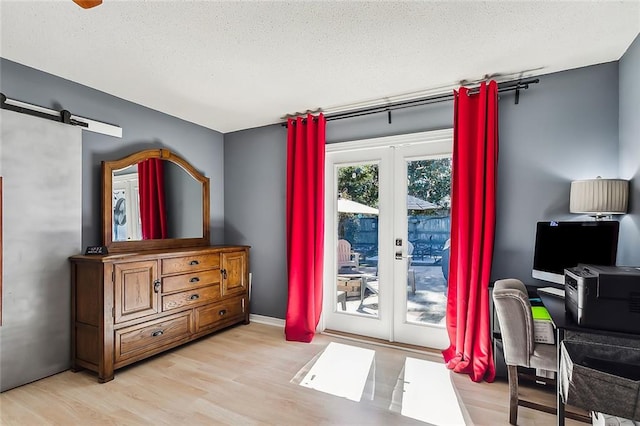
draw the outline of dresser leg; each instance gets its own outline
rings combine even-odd
[[[98,379],[99,383],[105,383],[110,381],[114,379],[114,373],[113,364],[109,364],[109,366],[99,366],[98,371]]]
[[[98,375],[98,382],[101,383],[105,383],[110,381],[114,379],[114,375],[112,371],[111,373],[112,374],[108,376]]]
[[[84,370],[84,368],[76,365],[75,364],[71,366],[70,370],[74,373],[76,373],[80,371]]]

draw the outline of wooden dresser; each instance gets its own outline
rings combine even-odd
[[[71,257],[72,313],[72,371],[86,369],[97,372],[99,381],[103,383],[114,379],[114,370],[232,325],[239,323],[249,324],[249,275],[248,270],[249,248],[245,246],[210,246],[186,249],[168,249],[104,255],[79,255]]]

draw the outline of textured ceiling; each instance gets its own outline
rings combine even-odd
[[[359,2],[307,1],[292,2],[244,1],[125,1],[105,0],[101,6],[84,11],[70,0],[34,1],[0,0],[0,56],[39,69],[224,133],[279,122],[283,114],[319,108],[329,109],[357,102],[443,88],[464,80],[475,80],[494,73],[506,77],[537,75],[620,59],[640,30],[640,1],[619,1]],[[20,100],[18,93],[6,95]]]

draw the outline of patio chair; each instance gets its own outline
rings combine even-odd
[[[357,270],[359,266],[359,254],[351,250],[351,245],[348,240],[340,239],[338,242],[337,252],[338,266],[339,271],[345,268],[353,269]]]

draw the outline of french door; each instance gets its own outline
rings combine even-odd
[[[431,132],[327,145],[326,162],[326,202],[323,328],[392,341],[441,349],[449,346],[445,325],[448,253],[452,135],[450,130]]]

